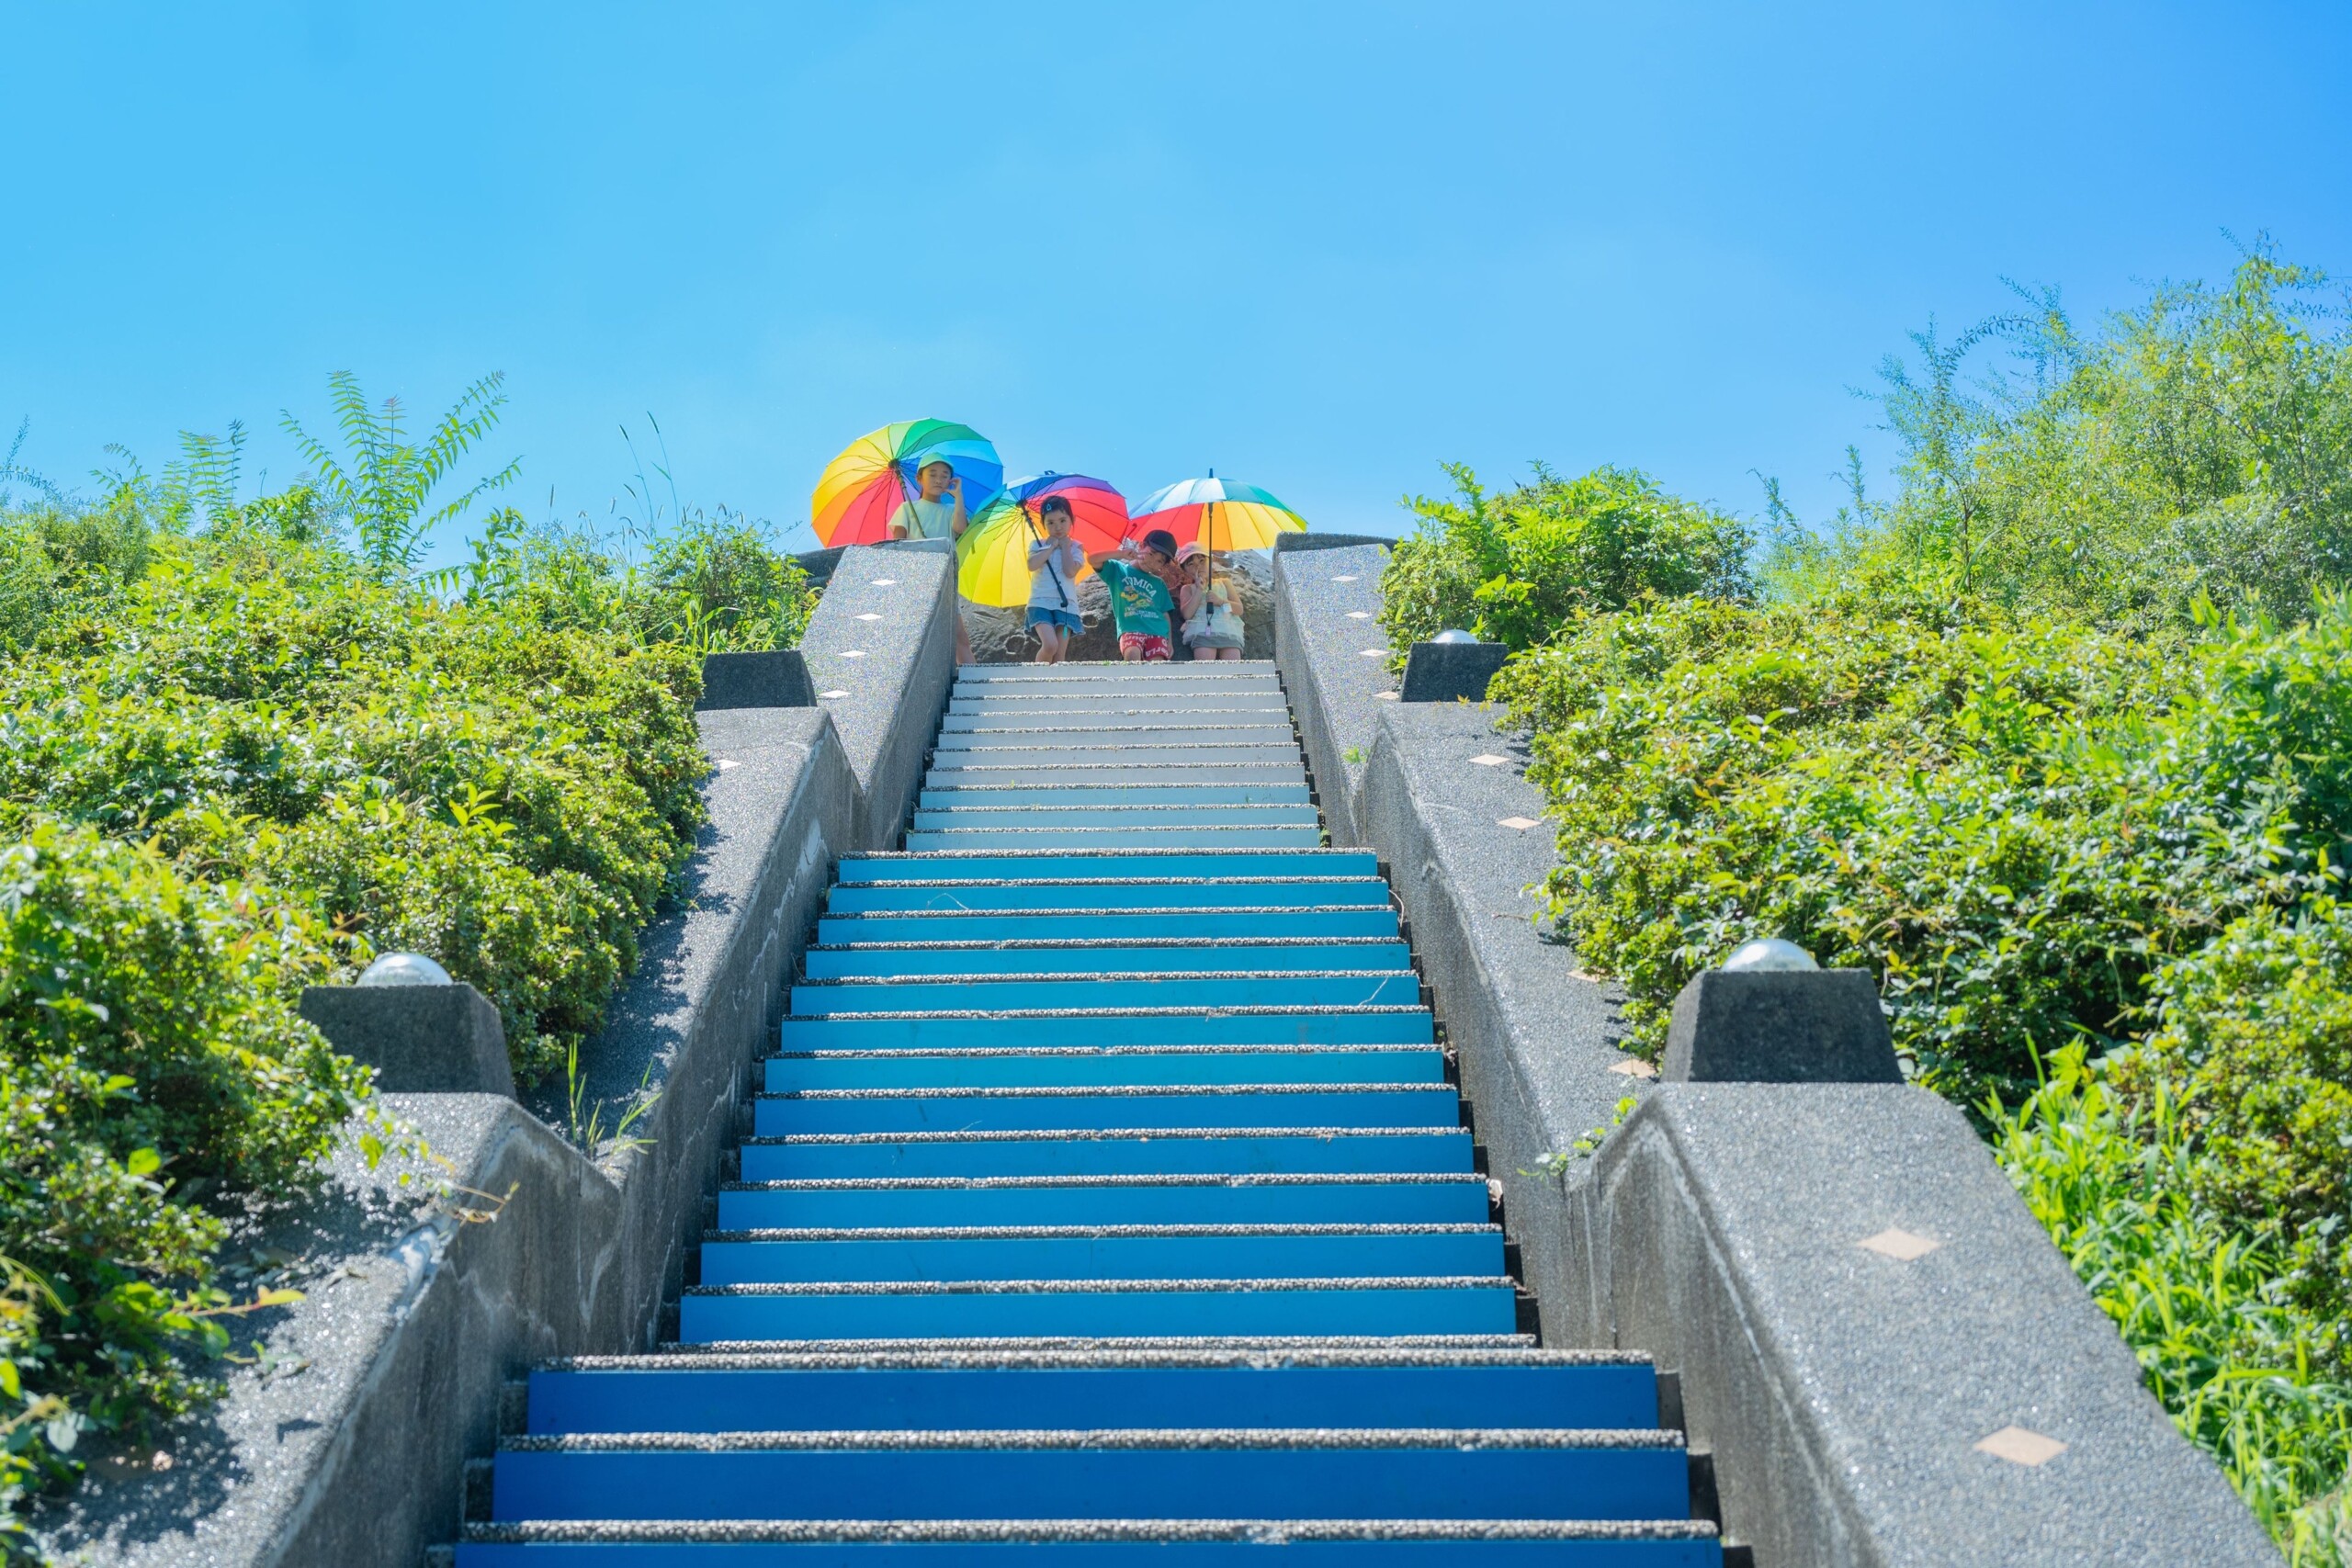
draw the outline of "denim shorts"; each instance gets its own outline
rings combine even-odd
[[[1082,623],[1079,613],[1034,604],[1028,607],[1025,625],[1032,627],[1041,626],[1057,626],[1074,635],[1083,630]]]

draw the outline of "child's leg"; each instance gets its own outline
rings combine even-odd
[[[1239,660],[1242,656],[1242,650],[1238,649],[1229,648],[1216,650],[1214,657],[1221,660]]]
[[[1057,663],[1063,657],[1065,646],[1063,628],[1055,623],[1042,622],[1032,627],[1038,638],[1039,649],[1036,661],[1042,664]]]
[[[956,623],[956,654],[957,665],[968,665],[974,662],[972,646],[967,628],[959,606],[957,610]]]

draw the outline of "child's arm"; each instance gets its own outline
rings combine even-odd
[[[1132,553],[1128,545],[1124,541],[1111,549],[1085,553],[1083,559],[1087,565],[1099,570],[1104,562],[1115,558],[1123,559],[1131,558]]]
[[[1178,586],[1178,603],[1182,619],[1191,620],[1198,611],[1203,591],[1199,586],[1188,581]]]
[[[1027,553],[1027,566],[1033,571],[1041,570],[1051,557],[1056,546],[1054,541],[1048,539],[1034,543]]]

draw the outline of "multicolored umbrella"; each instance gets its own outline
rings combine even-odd
[[[811,497],[811,525],[824,546],[878,543],[888,539],[889,522],[902,502],[921,493],[915,474],[924,462],[944,458],[964,481],[967,513],[973,514],[1002,487],[1002,465],[992,445],[970,427],[951,422],[928,419],[892,423],[859,438],[828,464]]]
[[[975,516],[958,546],[958,587],[964,597],[978,604],[1008,607],[1027,604],[1031,584],[1026,551],[1046,536],[1039,519],[1045,498],[1057,494],[1069,502],[1073,517],[1072,536],[1089,553],[1115,547],[1129,525],[1125,498],[1105,481],[1083,475],[1049,474],[1013,481]]]
[[[1154,528],[1167,529],[1181,545],[1196,541],[1216,551],[1269,548],[1279,533],[1305,531],[1306,522],[1269,492],[1255,486],[1216,479],[1213,471],[1208,478],[1182,480],[1156,491],[1142,503],[1128,526],[1131,534],[1137,536]]]

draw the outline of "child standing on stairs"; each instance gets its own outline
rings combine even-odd
[[[1244,625],[1233,605],[1228,583],[1214,576],[1214,560],[1209,551],[1197,542],[1182,546],[1174,558],[1181,573],[1177,592],[1182,615],[1182,636],[1196,660],[1240,660],[1244,642]]]
[[[1070,536],[1074,516],[1068,498],[1055,494],[1045,499],[1040,513],[1046,537],[1034,544],[1026,555],[1033,583],[1026,615],[1027,627],[1040,642],[1035,662],[1046,665],[1065,660],[1069,642],[1083,628],[1077,604],[1077,576],[1086,563],[1085,552]]]
[[[1122,659],[1130,662],[1169,661],[1172,657],[1170,616],[1176,606],[1165,576],[1171,571],[1176,545],[1172,534],[1156,528],[1146,535],[1139,550],[1124,540],[1116,550],[1090,553],[1087,562],[1096,568],[1111,592],[1112,609]]]

